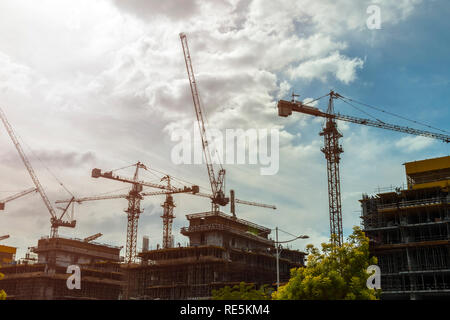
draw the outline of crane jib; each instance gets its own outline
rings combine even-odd
[[[224,196],[224,181],[225,171],[222,167],[219,171],[216,179],[214,167],[212,163],[212,156],[210,151],[206,133],[206,129],[197,86],[197,82],[196,82],[190,53],[186,35],[183,33],[179,34],[181,42],[191,91],[195,112],[200,131],[203,150],[205,157],[209,180],[210,180],[211,190],[213,194],[212,202],[216,205],[215,208],[217,208],[217,205],[224,206],[229,203],[229,199]]]
[[[75,220],[69,221],[71,222],[62,221],[62,218],[68,210],[69,206],[65,209],[59,219],[56,213],[49,200],[32,166],[20,144],[15,133],[14,132],[12,127],[8,121],[6,115],[0,107],[0,116],[5,127],[14,145],[32,180],[35,185],[37,190],[41,197],[49,212],[51,216],[51,237],[56,237],[58,234],[58,226],[74,228],[76,224]]]
[[[291,115],[293,111],[325,118],[332,118],[343,121],[379,128],[415,135],[422,136],[435,139],[440,140],[446,143],[450,143],[450,136],[442,134],[412,128],[378,121],[339,114],[331,114],[324,112],[317,108],[305,105],[301,102],[295,102],[283,100],[278,101],[278,112],[279,116],[286,117]]]

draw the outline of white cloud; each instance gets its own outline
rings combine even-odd
[[[401,138],[395,143],[396,147],[400,148],[405,151],[408,152],[413,152],[422,150],[429,147],[435,143],[436,143],[436,141],[432,139],[420,136],[406,136]]]
[[[159,1],[98,1],[46,0],[45,4],[22,0],[0,2],[0,100],[12,124],[38,155],[56,155],[49,165],[75,194],[81,196],[101,193],[126,187],[124,184],[90,178],[91,168],[113,169],[138,161],[193,182],[209,186],[205,166],[176,166],[169,161],[171,146],[170,133],[174,128],[190,126],[195,117],[178,32],[187,32],[200,93],[211,125],[221,128],[280,128],[280,174],[269,178],[259,176],[259,168],[250,166],[228,166],[227,188],[235,188],[239,198],[274,203],[280,208],[276,214],[252,207],[240,208],[240,216],[271,227],[279,224],[292,233],[308,233],[321,241],[328,233],[325,161],[321,152],[320,121],[309,117],[278,118],[276,107],[276,96],[285,97],[293,86],[292,79],[318,79],[347,84],[355,80],[363,63],[360,57],[346,56],[348,36],[365,26],[367,1],[237,1],[184,1],[167,3]],[[104,240],[122,246],[125,239],[125,201],[117,200],[85,204],[77,208],[77,230],[61,230],[62,234],[81,237],[98,232],[105,233]],[[11,230],[11,243],[25,249],[49,230],[48,213],[36,194],[11,203],[0,228]],[[1,180],[0,190],[19,190],[27,188],[31,182],[7,136],[0,135]],[[141,220],[139,235],[150,234],[152,243],[160,242],[161,228],[158,210],[161,199],[156,197],[143,201],[146,208]],[[207,200],[178,196],[175,227],[184,226],[183,214],[210,208]],[[416,1],[382,3],[386,8],[386,23],[395,23],[413,13]],[[52,201],[67,195],[40,163],[30,156],[38,174]],[[343,170],[356,168],[357,152],[348,142],[346,152],[356,156],[346,158]],[[347,227],[360,222],[356,216],[345,221]],[[345,201],[344,208],[354,207],[354,196]],[[370,159],[370,151],[360,150],[364,159]],[[177,242],[186,242],[175,230]],[[369,164],[360,174],[370,174]],[[355,192],[348,186],[344,180],[345,189]]]
[[[29,68],[12,61],[11,57],[8,56],[0,51],[0,90],[3,94],[12,92],[14,93],[26,95],[28,94],[28,90],[30,86],[34,79],[32,70]]]
[[[359,58],[350,59],[336,52],[327,57],[308,61],[307,61],[300,64],[294,68],[288,69],[287,73],[293,81],[294,80],[300,78],[306,79],[308,80],[319,79],[325,82],[330,75],[347,84],[355,80],[356,76],[356,70],[363,67],[363,61]]]

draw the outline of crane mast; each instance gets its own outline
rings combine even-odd
[[[337,124],[335,118],[328,117],[320,135],[324,137],[324,147],[320,149],[324,154],[327,161],[328,194],[329,204],[330,234],[335,236],[331,240],[341,247],[343,241],[342,216],[342,211],[340,185],[340,154],[344,152],[339,142],[339,140],[342,136],[337,127]],[[330,94],[327,112],[329,114],[334,114],[333,95]]]
[[[58,219],[58,217],[47,196],[36,174],[24,152],[10,124],[7,119],[5,114],[0,107],[0,116],[5,127],[12,141],[18,152],[20,157],[24,164],[35,186],[49,212],[51,216],[51,237],[58,237],[58,227],[69,227],[74,228],[76,224],[76,220],[68,221],[63,221],[62,219],[70,205],[70,202],[66,209]]]
[[[186,34],[180,33],[180,37],[186,65],[190,86],[192,96],[197,120],[201,137],[204,154],[213,197],[212,199],[213,211],[218,211],[219,206],[226,206],[230,199],[225,197],[224,185],[225,171],[222,167],[219,170],[217,178],[213,167],[211,154],[208,141],[202,107],[200,101],[197,85],[193,69],[192,62],[188,45]]]
[[[163,220],[163,241],[162,245],[163,249],[169,248],[173,248],[173,242],[172,227],[174,216],[173,212],[175,205],[173,200],[173,196],[170,194],[166,194],[166,200],[161,206],[163,209],[163,214],[161,217]],[[166,180],[169,188],[171,187],[170,176],[166,175],[168,176],[163,177],[161,181]]]
[[[125,259],[128,264],[135,261],[136,255],[137,234],[138,228],[138,223],[141,211],[140,206],[140,202],[143,197],[140,193],[142,190],[142,184],[134,183],[127,197],[128,203],[128,207],[125,211],[127,214],[127,232],[126,249],[126,253]],[[137,182],[138,178],[138,174],[139,168],[145,168],[145,166],[138,162],[136,165],[133,181]]]
[[[422,136],[435,139],[440,140],[446,143],[450,143],[450,136],[448,135],[396,125],[384,122],[344,115],[334,112],[334,100],[339,99],[348,103],[346,100],[350,100],[333,91],[325,96],[329,96],[328,107],[326,113],[317,108],[304,104],[300,101],[295,101],[294,93],[292,101],[280,100],[278,103],[278,112],[279,116],[284,117],[290,116],[293,111],[302,113],[318,117],[322,117],[326,119],[323,129],[319,134],[324,137],[324,146],[321,150],[325,155],[327,162],[328,192],[329,196],[330,232],[331,233],[333,242],[339,245],[343,243],[342,217],[342,213],[340,189],[340,176],[339,172],[340,156],[343,151],[342,147],[339,143],[339,140],[342,136],[337,127],[336,119],[357,124],[369,126],[413,135]]]

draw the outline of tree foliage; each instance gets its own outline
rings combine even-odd
[[[369,256],[369,240],[360,228],[355,226],[353,233],[349,236],[348,241],[343,243],[341,247],[335,245],[332,240],[330,243],[322,243],[322,250],[321,252],[312,245],[307,245],[307,251],[308,255],[306,268],[295,268],[291,270],[291,277],[288,283],[272,294],[272,299],[285,300],[338,300],[342,299],[351,300],[374,300],[378,299],[380,292],[373,289],[367,289],[366,282],[370,275],[366,271],[369,265],[375,265],[378,259]]]
[[[256,289],[253,284],[248,284],[244,282],[239,283],[241,284],[231,287],[227,286],[218,290],[212,290],[212,299],[215,300],[270,300],[271,296],[271,291],[265,286],[261,287],[260,289]]]

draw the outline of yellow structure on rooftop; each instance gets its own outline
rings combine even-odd
[[[16,253],[17,248],[3,245],[0,245],[0,266],[2,265],[9,264],[13,261],[14,261]]]
[[[450,156],[443,157],[423,160],[405,163],[406,176],[407,176],[408,189],[420,189],[434,187],[440,187],[448,190],[450,183]]]

